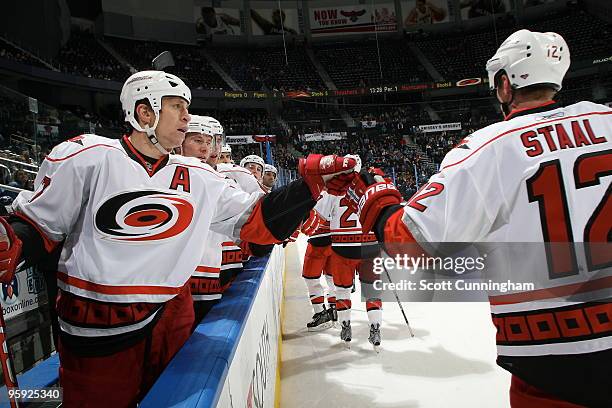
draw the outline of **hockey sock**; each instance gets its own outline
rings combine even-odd
[[[336,290],[337,297],[336,302],[336,308],[338,315],[338,322],[346,321],[350,321],[351,309],[350,288],[343,288],[337,287]]]
[[[336,304],[336,290],[335,286],[333,282],[333,276],[331,275],[327,275],[326,273],[325,277],[328,288],[328,296],[327,301],[329,306],[335,306]]]
[[[368,318],[370,324],[382,324],[382,301],[379,299],[368,299],[366,302],[366,306]]]
[[[314,313],[320,313],[324,308],[324,295],[323,288],[320,282],[320,279],[318,278],[311,279],[305,278],[306,286],[307,286],[310,299],[313,309]]]

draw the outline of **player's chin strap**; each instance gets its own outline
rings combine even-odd
[[[163,155],[168,155],[171,153],[165,149],[159,142],[157,138],[155,133],[155,129],[150,128],[147,123],[146,125],[145,123],[144,129],[145,133],[146,133],[149,140]]]

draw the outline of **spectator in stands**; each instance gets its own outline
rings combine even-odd
[[[13,179],[9,184],[9,186],[18,188],[23,189],[33,189],[27,173],[23,170],[18,170],[14,172]],[[16,193],[13,195],[16,197]]]

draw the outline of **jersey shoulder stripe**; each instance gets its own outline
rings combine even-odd
[[[587,116],[599,116],[612,114],[612,109],[605,111],[590,111],[560,118],[558,117],[552,119],[540,121],[526,121],[524,119],[530,119],[530,116],[526,116],[518,117],[507,122],[502,122],[491,125],[473,133],[469,139],[472,145],[470,149],[464,149],[457,147],[451,150],[445,158],[443,162],[440,171],[445,170],[456,166],[464,162],[478,153],[483,149],[503,137],[518,131],[530,128],[536,125],[541,125],[561,120],[565,120],[581,118]],[[556,111],[551,111],[547,114],[551,115]],[[489,133],[491,136],[486,138]]]
[[[118,140],[115,140],[104,137],[91,134],[84,134],[65,141],[55,146],[45,159],[50,162],[59,162],[67,160],[76,156],[81,153],[91,150],[108,149],[113,149],[125,153]]]

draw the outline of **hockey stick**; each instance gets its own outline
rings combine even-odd
[[[164,51],[161,53],[152,60],[152,67],[156,70],[162,71],[166,68],[171,66],[175,66],[174,59],[170,51]]]
[[[13,364],[8,346],[5,321],[3,316],[4,312],[3,307],[0,306],[0,363],[1,361],[3,375],[11,408],[17,408],[19,405],[16,399],[10,395],[9,390],[12,388],[17,390],[18,386]]]
[[[414,337],[412,330],[404,310],[401,302],[395,289],[393,288],[392,290],[399,306],[402,314],[410,332],[412,338],[413,337]],[[390,283],[394,283],[393,282],[387,269],[384,264],[383,262],[382,264],[383,268]]]

